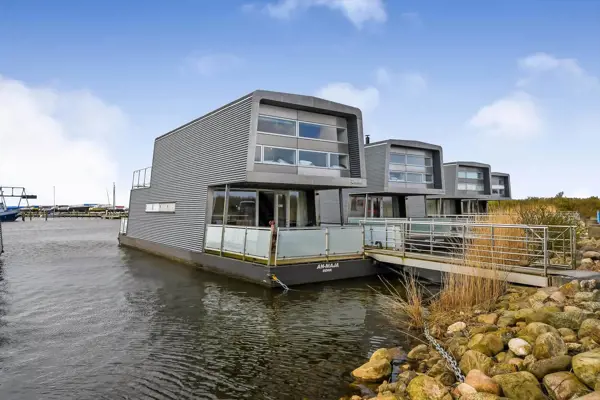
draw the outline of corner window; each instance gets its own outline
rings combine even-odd
[[[325,140],[332,141],[345,141],[346,135],[345,129],[337,127],[324,125],[314,124],[303,122],[299,122],[299,136],[304,138]]]
[[[299,152],[299,165],[304,166],[327,167],[327,157],[328,153],[317,152],[301,150]]]
[[[397,164],[406,164],[406,154],[390,153],[390,163]]]
[[[257,162],[261,162],[262,160],[262,146],[257,145],[255,148],[255,152],[254,161]]]
[[[433,175],[431,174],[425,174],[425,182],[428,183],[433,183]]]
[[[406,180],[406,178],[405,173],[401,172],[389,172],[389,181],[394,182],[405,182]]]
[[[423,176],[422,174],[414,173],[407,173],[406,176],[406,181],[410,183],[422,183],[423,181]]]
[[[268,163],[272,163],[286,165],[296,165],[296,150],[291,149],[270,147],[264,146],[263,151],[263,162]]]
[[[263,116],[259,116],[258,119],[257,131],[267,133],[277,134],[289,136],[296,136],[296,121]]]
[[[332,168],[336,168],[347,169],[348,167],[348,155],[342,154],[337,154],[331,153],[329,154],[330,162],[329,166]]]

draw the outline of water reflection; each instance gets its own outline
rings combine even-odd
[[[378,347],[402,344],[404,337],[388,326],[377,312],[376,298],[366,284],[379,285],[377,280],[359,280],[301,287],[284,295],[261,287],[197,270],[135,251],[117,248],[115,238],[119,222],[103,221],[51,221],[13,224],[5,229],[6,254],[0,277],[0,328],[3,372],[0,376],[0,398],[63,398],[248,399],[332,399],[348,393],[349,372]]]

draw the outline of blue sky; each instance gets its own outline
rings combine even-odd
[[[320,96],[362,107],[366,132],[375,140],[394,138],[419,140],[443,145],[445,161],[472,160],[492,164],[492,169],[511,173],[514,196],[553,195],[560,191],[573,196],[600,195],[600,166],[592,151],[600,147],[600,2],[583,0],[423,1],[357,0],[135,1],[121,2],[0,0],[0,184],[24,184],[40,196],[40,202],[52,202],[52,185],[56,185],[58,203],[106,201],[106,189],[117,181],[119,203],[127,200],[132,170],[150,165],[154,137],[257,88]]]

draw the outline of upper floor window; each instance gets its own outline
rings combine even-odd
[[[347,141],[346,136],[346,129],[337,127],[315,124],[311,123],[299,122],[299,137],[313,139],[318,139],[322,140],[343,142]]]
[[[391,152],[390,155],[390,164],[401,164],[413,166],[429,167],[432,166],[432,158],[428,157],[424,155],[408,154],[397,153]]]
[[[406,154],[390,153],[390,163],[397,164],[406,164]]]
[[[483,179],[483,174],[482,172],[474,171],[459,171],[458,174],[458,178],[469,179]]]
[[[314,166],[327,168],[328,164],[328,153],[323,152],[319,152],[299,150],[299,166]]]
[[[348,167],[348,155],[344,154],[330,153],[329,156],[330,164],[328,165],[332,168],[336,168],[347,169]]]
[[[268,163],[273,163],[287,165],[296,165],[296,150],[284,148],[279,148],[273,147],[263,146],[263,162]]]
[[[277,118],[263,116],[259,116],[258,119],[257,131],[261,132],[284,135],[291,136],[296,136],[296,121]]]
[[[267,163],[289,165],[295,165],[313,167],[344,169],[348,169],[348,154],[331,153],[327,152],[321,152],[306,150],[276,147],[261,145],[257,145],[255,149],[255,154],[254,161],[257,163]]]

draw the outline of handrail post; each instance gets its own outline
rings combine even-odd
[[[576,269],[576,226],[572,226],[570,229],[571,233],[571,242],[570,247],[571,259],[571,263],[572,269]]]
[[[224,242],[225,228],[227,221],[228,216],[229,200],[229,184],[225,184],[225,193],[224,206],[223,215],[222,228],[221,239],[220,254],[222,257],[223,253],[223,246]]]
[[[388,241],[388,223],[387,218],[384,222],[385,236],[385,240],[384,247],[382,248],[387,249]]]
[[[544,262],[543,260],[544,266],[544,276],[547,277],[548,261],[549,263],[548,256],[548,250],[547,246],[548,242],[548,227],[544,227],[544,237],[543,248],[543,252]]]
[[[464,222],[462,225],[462,245],[463,261],[466,265],[466,225]]]
[[[225,229],[225,225],[221,225],[222,230],[221,235],[220,247],[219,254],[221,256],[223,256],[223,247],[224,237]]]
[[[365,244],[366,237],[365,232],[365,228],[364,224],[361,224],[362,243],[362,247],[363,259],[367,258],[366,257],[365,251],[365,247],[366,243]]]
[[[325,256],[327,261],[329,261],[329,229],[327,226],[325,229]]]
[[[243,252],[243,261],[245,261],[246,250],[247,242],[247,233],[248,227],[245,227],[244,231],[244,235]]]
[[[430,255],[433,255],[433,223],[431,223],[429,224],[430,228],[430,236],[429,240],[430,244]]]

